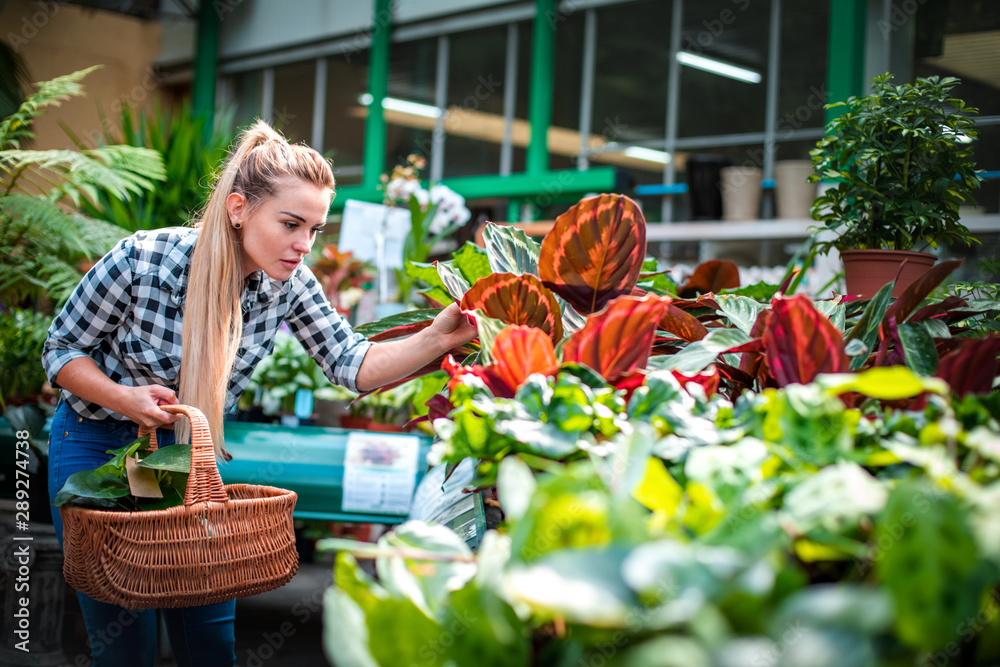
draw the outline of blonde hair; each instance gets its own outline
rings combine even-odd
[[[239,193],[245,197],[247,215],[251,215],[261,203],[274,196],[282,179],[292,177],[326,188],[334,188],[334,178],[329,164],[316,150],[300,144],[290,145],[285,138],[263,121],[259,121],[242,132],[222,169],[196,226],[201,230],[191,262],[184,311],[179,397],[180,403],[198,407],[207,417],[215,445],[216,455],[225,460],[232,458],[224,448],[223,415],[230,378],[240,343],[243,324],[241,297],[244,290],[244,278],[240,234],[231,224],[226,203],[230,194]],[[188,441],[189,424],[183,419],[178,425],[177,442]]]

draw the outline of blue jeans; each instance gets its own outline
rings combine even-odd
[[[137,438],[137,424],[112,420],[93,420],[80,417],[64,402],[60,402],[52,421],[49,446],[49,481],[50,503],[72,473],[98,467],[112,459],[107,451],[125,446]],[[132,610],[97,601],[78,591],[78,596],[88,635],[94,667],[153,667],[157,651],[157,630],[156,609]],[[161,610],[178,667],[225,667],[235,665],[235,637],[234,632],[235,600],[204,606]],[[162,430],[157,433],[159,446],[168,446],[174,443],[173,431]],[[53,522],[58,539],[62,545],[62,521],[57,507],[52,507]]]

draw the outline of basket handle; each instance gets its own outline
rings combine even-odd
[[[191,421],[191,466],[183,504],[187,506],[208,501],[219,502],[228,502],[229,498],[218,471],[214,449],[206,417],[197,407],[183,405],[160,405],[160,409],[166,412],[185,415]],[[150,435],[150,445],[153,450],[157,449],[155,429],[151,431],[140,426],[138,436]]]

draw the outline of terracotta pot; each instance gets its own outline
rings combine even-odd
[[[366,417],[358,417],[345,415],[341,415],[339,421],[341,428],[356,430],[368,430],[372,422],[370,418]]]
[[[856,295],[862,298],[873,298],[880,288],[894,279],[897,279],[891,296],[898,298],[910,284],[934,265],[937,258],[933,254],[911,251],[887,250],[845,250],[840,253],[844,264],[847,295]]]
[[[404,432],[404,427],[394,424],[385,424],[377,422],[368,417],[355,417],[343,415],[340,418],[340,424],[341,428],[356,430],[363,430],[385,432]]]

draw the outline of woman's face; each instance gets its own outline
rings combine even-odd
[[[226,200],[231,224],[240,223],[239,235],[242,242],[242,257],[245,277],[259,269],[275,280],[282,281],[287,280],[310,251],[317,235],[324,227],[332,196],[331,190],[296,178],[287,178],[280,181],[274,196],[263,202],[250,214],[242,194],[232,193]]]

